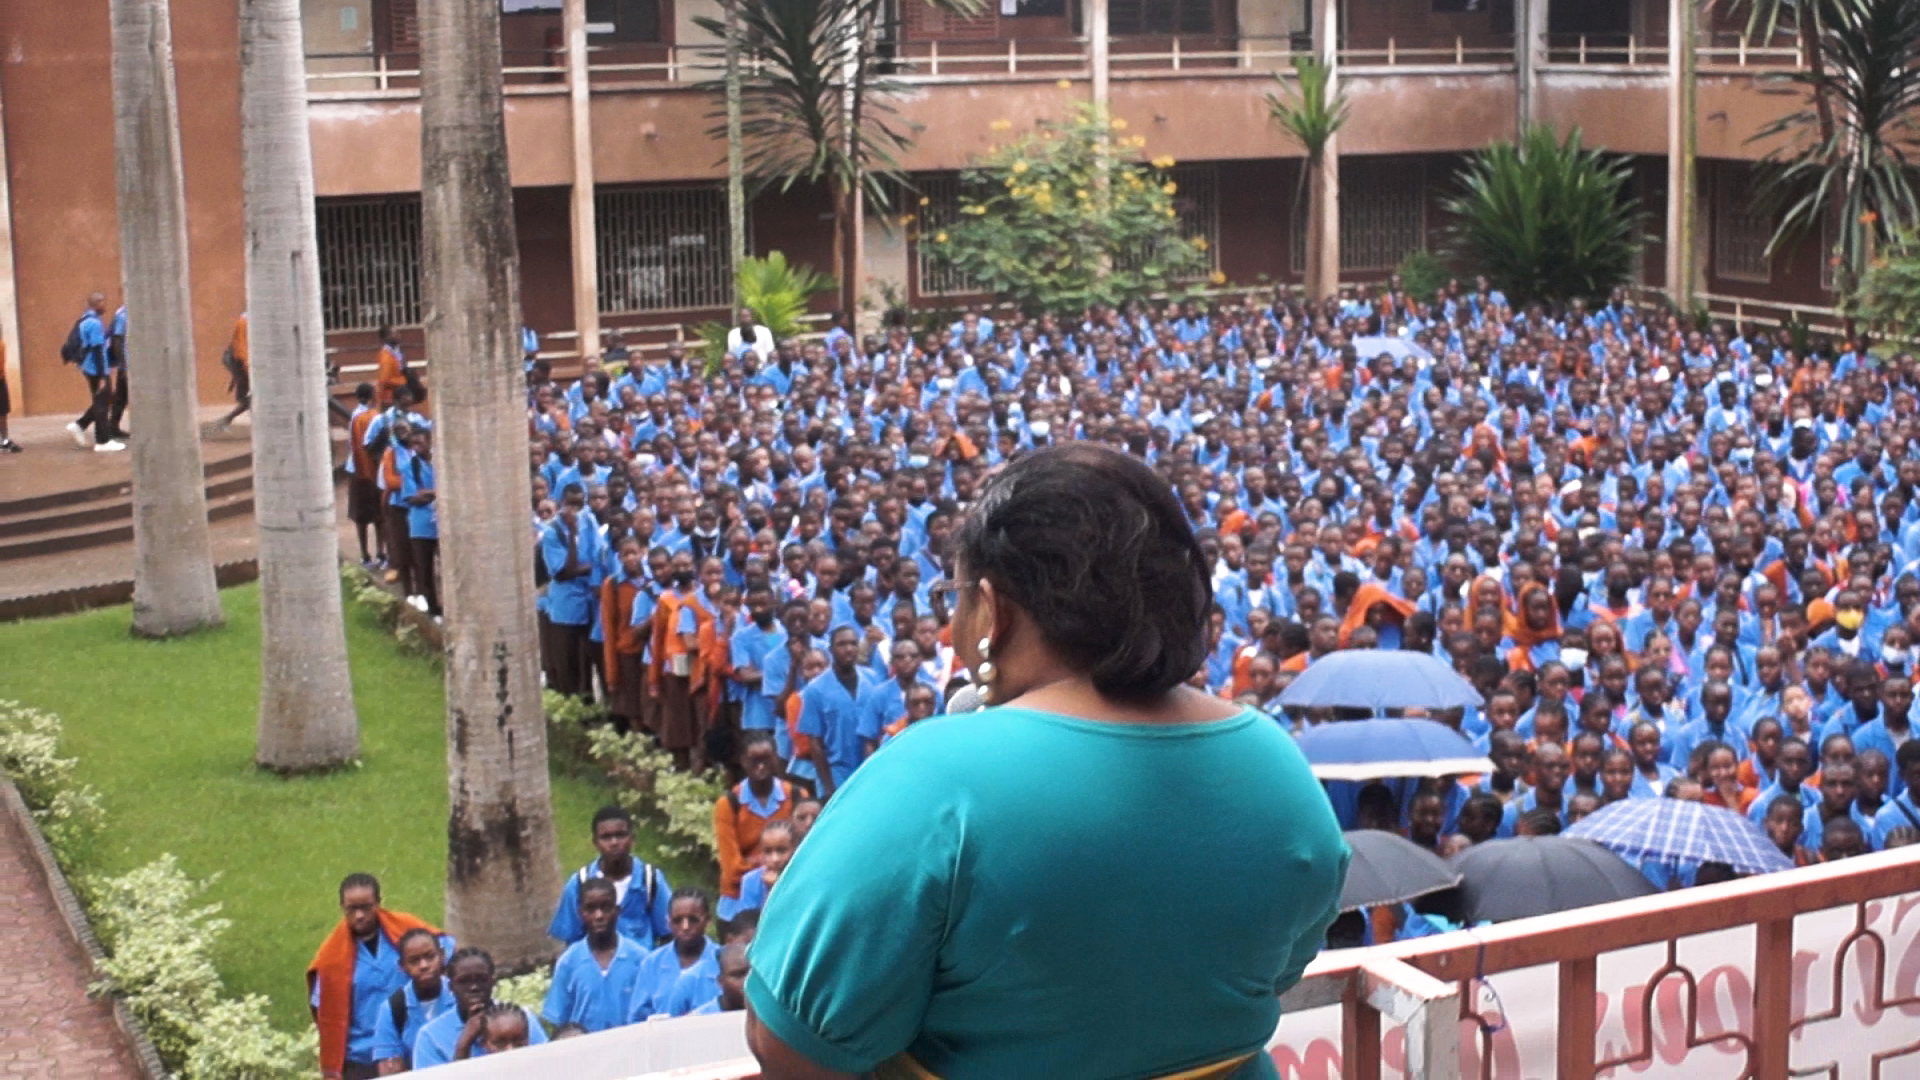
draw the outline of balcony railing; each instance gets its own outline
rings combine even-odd
[[[1664,69],[1669,60],[1667,36],[1641,37],[1631,34],[1551,34],[1546,42],[1546,58],[1548,65]],[[1696,60],[1699,70],[1790,71],[1803,67],[1803,53],[1790,35],[1778,35],[1768,43],[1756,43],[1743,34],[1731,32],[1702,33],[1697,40]]]
[[[1920,849],[1906,848],[1814,867],[1384,946],[1324,953],[1282,1000],[1287,1010],[1268,1047],[1282,1076],[1303,1080],[1520,1076],[1586,1080],[1601,1075],[1788,1077],[1920,1076]],[[747,1080],[758,1075],[738,1026],[721,1031],[718,1016],[625,1028],[451,1068],[455,1076],[565,1075],[574,1080]]]
[[[1089,39],[1080,36],[972,41],[905,41],[885,45],[892,76],[912,84],[1091,77]],[[1295,58],[1312,54],[1301,35],[1255,36],[1183,35],[1166,37],[1110,40],[1109,65],[1113,79],[1288,73]],[[590,46],[587,72],[595,90],[692,84],[719,78],[724,67],[712,45]],[[308,59],[309,93],[317,99],[412,96],[418,91],[419,58],[416,53],[309,54]],[[1511,42],[1449,38],[1409,40],[1391,38],[1368,47],[1341,49],[1340,62],[1357,75],[1382,69],[1456,68],[1478,66],[1513,67]],[[567,69],[563,50],[515,50],[505,57],[504,75],[508,94],[562,93]]]

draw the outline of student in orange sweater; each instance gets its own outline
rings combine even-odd
[[[373,1046],[378,1013],[388,1008],[390,995],[411,981],[400,965],[400,939],[417,927],[441,937],[442,948],[451,951],[453,942],[418,917],[382,908],[379,881],[370,874],[354,873],[343,879],[337,891],[342,917],[316,952],[307,972],[310,1005],[319,1036],[321,1075],[328,1080],[357,1080],[378,1075]]]
[[[639,728],[646,713],[648,674],[644,656],[650,636],[654,602],[642,544],[630,534],[620,541],[618,551],[620,570],[603,580],[600,600],[605,676],[609,699],[609,714],[617,731],[624,733]]]
[[[740,912],[741,881],[748,871],[761,866],[760,842],[768,823],[791,819],[796,794],[788,784],[777,778],[780,762],[771,732],[756,730],[745,733],[739,762],[746,778],[714,802],[716,849],[720,870],[718,914],[723,921],[731,921]]]

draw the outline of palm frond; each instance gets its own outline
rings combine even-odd
[[[1304,149],[1310,161],[1319,161],[1327,145],[1348,119],[1350,103],[1344,90],[1336,94],[1330,93],[1332,69],[1313,58],[1297,57],[1292,61],[1297,80],[1291,86],[1276,73],[1275,78],[1280,85],[1280,93],[1269,92],[1266,96],[1271,118]]]

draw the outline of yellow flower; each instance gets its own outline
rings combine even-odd
[[[1177,182],[1169,181],[1162,185],[1162,191],[1166,194],[1170,196],[1175,194],[1177,190]]]
[[[987,212],[985,206],[975,205],[971,205],[963,208],[962,212],[979,217]]]
[[[1076,189],[1076,196],[1078,199],[1085,200],[1089,198],[1089,192],[1084,189]]]
[[[919,199],[919,205],[924,206],[930,205],[930,198],[925,196],[924,196]]]
[[[1209,244],[1205,237],[1195,237],[1192,242],[1193,246],[1198,250],[1203,252],[1208,250]]]
[[[1155,169],[1168,169],[1173,168],[1176,163],[1173,157],[1166,155],[1161,155],[1152,159],[1150,163]]]
[[[1012,126],[1012,121],[1005,119],[998,119],[990,123],[990,129],[996,131],[1004,131],[1009,130]]]
[[[1228,280],[1224,272],[1216,270],[1209,276],[1209,282],[1216,286],[1224,285]]]
[[[1057,81],[1056,86],[1062,89],[1070,89],[1072,85],[1071,79],[1062,78]]]
[[[935,242],[942,244],[948,242],[948,235],[944,230],[935,235]]]
[[[1164,215],[1168,218],[1174,218],[1176,215],[1176,211],[1171,206],[1164,208]]]
[[[1124,118],[1116,117],[1111,120],[1111,125],[1114,130],[1125,130],[1128,126],[1127,122]]]
[[[1016,161],[1011,167],[1011,171],[1016,175],[1023,174],[1028,171],[1029,167],[1027,163],[1023,161]]]

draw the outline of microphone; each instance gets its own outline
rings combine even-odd
[[[946,707],[947,716],[982,711],[988,706],[985,695],[977,686],[969,684],[957,691]]]

